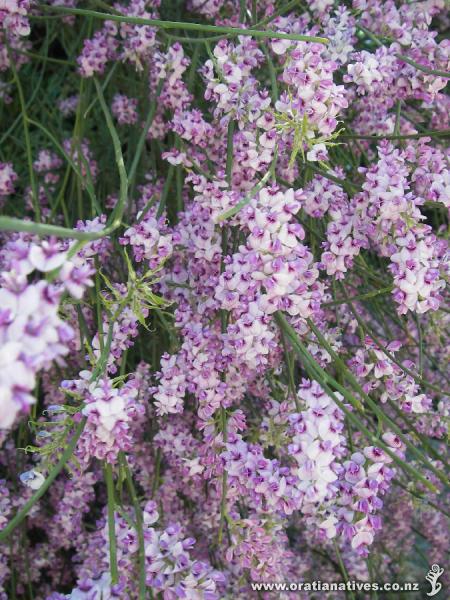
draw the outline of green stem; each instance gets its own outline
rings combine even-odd
[[[33,84],[33,90],[31,95],[27,101],[25,106],[27,110],[32,105],[40,90],[43,79],[44,81],[44,76],[46,68],[45,62],[40,72],[38,82]],[[2,147],[4,142],[12,133],[22,118],[22,112],[12,123],[0,139],[0,148]],[[50,44],[48,28],[46,23],[46,30],[45,41],[42,47],[46,55],[48,54],[48,49]],[[18,48],[15,48],[16,53]]]
[[[417,328],[418,335],[419,357],[419,377],[422,378],[423,376],[423,345],[422,330],[419,317],[416,313],[415,317]]]
[[[338,139],[356,139],[375,140],[373,141],[382,140],[394,140],[417,139],[425,137],[445,137],[450,136],[450,128],[445,130],[438,130],[424,131],[420,133],[414,134],[401,135],[394,133],[395,134],[379,135],[348,134],[341,134]]]
[[[226,512],[227,487],[228,474],[225,467],[225,465],[222,476],[222,492],[220,508],[220,518],[218,536],[218,541],[219,545],[222,543]],[[221,407],[221,413],[222,431],[223,441],[225,445],[227,441],[227,415],[225,407]]]
[[[28,232],[42,237],[51,236],[87,241],[96,240],[111,234],[121,223],[117,223],[114,227],[105,227],[103,230],[95,232],[85,232],[77,230],[49,224],[38,223],[19,219],[12,217],[0,216],[0,231],[7,231]]]
[[[415,491],[410,489],[405,485],[397,479],[392,479],[393,483],[414,497],[420,500],[426,504],[433,508],[445,516],[450,520],[450,513],[444,509],[440,507],[435,503]]]
[[[429,454],[433,456],[435,460],[442,462],[447,468],[450,468],[448,461],[435,450],[429,443],[425,436],[418,431],[414,425],[401,409],[397,405],[394,401],[388,398],[387,402],[389,405],[399,418],[401,418],[407,426],[410,431],[420,440],[422,444]]]
[[[235,126],[235,121],[231,119],[228,124],[227,135],[226,177],[229,188],[231,189],[231,185],[233,162],[233,146]],[[218,540],[219,546],[222,542],[226,516],[227,486],[228,474],[224,466],[222,477],[222,492],[220,508],[220,516],[218,536]],[[220,414],[223,444],[227,444],[227,410],[221,405]],[[224,269],[224,258],[227,252],[228,240],[226,224],[222,228],[222,246],[221,273]],[[220,312],[221,322],[221,330],[222,334],[226,334],[227,328],[228,316],[227,311],[222,309]],[[222,380],[225,380],[225,373],[222,373]]]
[[[128,178],[130,187],[134,186],[133,185],[137,169],[143,150],[146,138],[155,116],[158,104],[158,100],[162,90],[164,82],[164,79],[160,79],[156,89],[155,95],[150,104],[149,111],[136,147],[133,161],[129,170]]]
[[[111,581],[112,585],[117,584],[119,578],[117,560],[117,548],[115,530],[115,503],[114,484],[112,466],[110,463],[105,463],[105,478],[107,489],[107,503],[108,525],[109,548]]]
[[[321,169],[315,165],[309,162],[308,166],[312,171],[336,183],[344,188],[347,192],[351,194],[359,189],[357,185],[351,182],[346,179],[342,179],[327,172]]]
[[[339,549],[336,539],[334,541],[334,547],[336,554],[339,566],[342,576],[344,583],[345,583],[349,580],[348,573],[347,571],[340,552]],[[352,599],[354,599],[354,595],[352,591],[349,590],[348,596]]]
[[[156,454],[155,463],[155,467],[153,477],[151,493],[151,498],[153,498],[155,494],[159,484],[161,465],[162,456],[160,447],[159,449],[158,447]]]
[[[55,64],[68,66],[72,67],[76,67],[78,63],[67,61],[62,59],[58,59],[27,51],[20,50],[16,48],[13,51],[33,59],[39,60],[43,62],[47,62]]]
[[[396,104],[396,116],[394,128],[393,133],[395,135],[399,135],[400,131],[400,125],[402,101],[398,100]]]
[[[38,128],[51,140],[54,145],[64,157],[78,177],[80,181],[83,181],[83,177],[81,172],[76,164],[53,135],[51,132],[40,123],[28,118],[28,122]],[[92,179],[87,165],[85,164],[87,176],[86,189],[95,208],[98,215],[102,212],[97,200]],[[79,147],[78,151],[81,159],[81,152]]]
[[[362,294],[354,296],[350,299],[346,298],[336,300],[322,304],[322,307],[329,307],[348,303],[352,301],[359,300],[364,300],[373,298],[382,295],[389,293],[393,290],[393,286],[389,286],[384,288],[383,288]]]
[[[296,388],[294,376],[294,367],[292,354],[288,352],[288,350],[283,330],[280,328],[280,335],[282,343],[283,348],[284,356],[286,362],[288,373],[288,388],[291,394],[293,399],[296,406],[296,410],[300,413],[300,406],[298,396],[296,392]]]
[[[160,218],[166,209],[167,199],[175,170],[175,165],[170,164],[168,172],[166,178],[158,207],[156,214],[156,219]]]
[[[122,463],[125,469],[126,481],[128,489],[135,512],[136,522],[136,530],[138,539],[139,551],[139,600],[146,600],[146,572],[145,568],[146,564],[145,557],[145,544],[143,526],[143,519],[141,507],[137,495],[130,469],[125,455],[122,453]]]
[[[273,61],[269,51],[267,48],[266,44],[262,43],[261,47],[266,57],[267,63],[269,70],[269,74],[271,85],[271,94],[272,102],[275,104],[279,96],[279,93],[277,79],[277,75]]]
[[[311,36],[283,33],[278,31],[238,28],[187,22],[167,21],[155,19],[150,19],[120,15],[110,14],[84,9],[69,8],[60,6],[53,6],[51,7],[41,6],[41,8],[47,11],[91,17],[97,19],[142,25],[147,25],[165,30],[176,29],[191,31],[200,31],[218,34],[227,34],[237,36],[248,36],[258,38],[286,39],[296,41],[304,41],[324,44],[328,44],[328,39],[323,37]]]
[[[450,79],[450,72],[448,72],[436,69],[430,68],[420,64],[406,56],[402,54],[396,54],[397,58],[423,72],[427,74],[434,75],[443,78]]]
[[[229,187],[231,187],[231,181],[233,162],[233,139],[235,128],[235,121],[231,118],[228,124],[227,135],[227,144],[226,167],[226,177]]]
[[[29,123],[26,104],[22,86],[15,65],[15,60],[10,50],[9,46],[7,46],[10,66],[18,91],[21,109],[24,133],[28,166],[32,195],[32,202],[36,220],[39,222],[41,218],[38,190],[34,172],[31,142],[29,128]]]
[[[109,71],[102,83],[102,91],[104,92],[108,86],[117,68],[119,63],[116,62]],[[83,119],[86,119],[88,115],[91,111],[98,101],[98,97],[95,97],[91,102],[86,109],[83,114]]]
[[[105,118],[108,129],[112,139],[114,149],[115,159],[119,174],[120,183],[119,196],[119,200],[116,206],[112,212],[108,221],[108,225],[118,227],[121,223],[122,218],[128,194],[128,179],[123,157],[120,141],[104,97],[102,89],[97,79],[94,77],[94,82],[99,99]]]

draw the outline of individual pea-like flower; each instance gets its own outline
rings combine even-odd
[[[41,487],[45,480],[44,476],[39,472],[33,469],[29,471],[24,472],[20,475],[20,479],[22,483],[33,490],[37,490]]]
[[[9,195],[13,194],[15,189],[14,185],[18,178],[17,174],[15,172],[11,163],[6,163],[0,162],[0,199]]]
[[[122,125],[126,124],[131,125],[136,123],[138,119],[138,111],[137,113],[138,100],[134,98],[131,98],[123,94],[115,94],[111,107],[112,114],[115,116],[119,124]]]
[[[65,118],[75,113],[79,102],[79,95],[75,94],[63,99],[58,102],[58,107]]]

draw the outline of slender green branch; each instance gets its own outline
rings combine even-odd
[[[339,299],[329,302],[322,304],[322,307],[329,307],[348,303],[352,301],[361,300],[365,300],[370,299],[376,297],[380,295],[384,295],[389,293],[393,290],[393,286],[387,286],[387,287],[376,290],[362,294],[354,296],[351,299],[347,298]]]
[[[378,140],[396,140],[417,139],[425,137],[446,137],[450,136],[450,129],[446,129],[444,130],[435,130],[425,131],[415,134],[400,135],[395,133],[394,134],[378,135],[349,134],[343,134],[339,135],[339,139],[361,139],[377,141]]]
[[[83,176],[75,162],[71,157],[64,149],[64,147],[60,144],[52,133],[48,129],[38,122],[28,118],[28,122],[41,130],[52,142],[58,150],[64,157],[78,177],[83,181]],[[86,189],[95,208],[98,214],[101,214],[101,209],[97,199],[95,193],[92,177],[87,176]],[[88,168],[85,172],[89,173]]]
[[[59,6],[46,7],[45,5],[40,8],[53,12],[91,17],[97,19],[142,25],[146,25],[165,30],[176,29],[191,31],[199,31],[208,32],[216,34],[225,34],[237,36],[248,36],[258,38],[287,39],[287,40],[312,42],[324,44],[328,44],[328,39],[323,37],[284,33],[278,31],[238,28],[187,22],[168,21],[112,14],[83,9],[70,8]]]
[[[106,485],[107,487],[107,502],[108,524],[109,549],[111,581],[112,585],[117,584],[119,579],[117,559],[117,545],[115,531],[115,501],[114,484],[112,466],[110,463],[106,463],[104,468]]]
[[[158,100],[164,84],[164,78],[159,80],[155,93],[155,97],[151,100],[148,114],[135,150],[133,161],[129,170],[128,181],[129,179],[129,186],[132,187],[136,173],[143,150],[146,138],[154,118],[158,104]]]
[[[393,479],[394,485],[398,486],[411,495],[425,503],[444,515],[450,520],[450,513],[436,504],[419,493],[415,491],[410,489],[400,481],[397,479]]]
[[[440,70],[427,67],[417,62],[402,54],[397,54],[397,58],[419,70],[427,74],[432,75],[443,78],[450,79],[450,72]]]
[[[279,92],[277,80],[277,75],[274,64],[269,51],[266,44],[262,43],[261,47],[266,57],[271,85],[271,94],[272,102],[275,104],[279,96]]]
[[[218,537],[218,541],[219,545],[222,543],[226,512],[227,489],[228,474],[225,465],[222,476],[222,490],[220,508],[220,517]],[[225,445],[227,441],[227,414],[225,408],[221,406],[221,417],[222,431],[223,441]]]
[[[47,62],[55,64],[73,67],[77,66],[77,62],[66,61],[68,60],[54,58],[31,52],[21,50],[16,48],[13,50],[17,53],[42,62]]]
[[[337,541],[338,540],[334,539],[334,547],[338,562],[342,577],[344,582],[346,583],[349,579],[348,573],[342,558]],[[350,590],[349,595],[349,597],[353,600],[354,598],[354,594]]]
[[[128,194],[128,178],[124,162],[120,141],[111,116],[105,100],[101,86],[95,77],[94,82],[101,107],[103,111],[108,129],[112,139],[115,155],[115,159],[119,174],[120,183],[119,196],[119,200],[108,220],[108,225],[115,228],[120,226],[126,203]]]
[[[38,223],[5,216],[0,216],[0,231],[13,231],[33,233],[42,237],[47,236],[53,236],[84,241],[96,240],[109,235],[115,231],[122,223],[122,219],[128,195],[128,180],[123,158],[120,142],[103,95],[102,89],[97,80],[94,80],[100,104],[104,113],[108,129],[112,138],[116,162],[118,168],[120,183],[119,199],[108,220],[106,227],[102,230],[95,232],[85,232],[54,225]]]
[[[450,466],[448,462],[444,457],[437,452],[422,433],[420,433],[411,421],[404,412],[398,407],[396,402],[388,398],[387,402],[391,408],[400,419],[402,419],[407,426],[411,433],[413,433],[421,442],[424,447],[427,451],[434,459],[439,461],[443,463],[450,470]]]
[[[153,475],[152,487],[151,492],[151,498],[153,498],[155,494],[159,484],[161,467],[162,455],[161,450],[159,447],[156,452],[155,463],[155,467]]]
[[[283,348],[284,356],[286,362],[288,374],[288,389],[291,394],[293,399],[296,406],[296,410],[300,413],[300,406],[298,396],[296,392],[296,388],[294,376],[294,367],[292,354],[288,352],[288,350],[283,330],[280,328],[280,335]]]
[[[399,135],[400,131],[401,119],[401,114],[402,102],[401,100],[397,100],[396,107],[396,115],[394,128],[393,133],[395,135]]]
[[[160,218],[166,209],[167,199],[172,181],[175,171],[175,166],[172,164],[170,164],[162,192],[161,197],[156,214],[156,218]]]
[[[342,179],[322,169],[311,163],[308,163],[308,167],[314,172],[321,176],[342,186],[350,194],[358,190],[360,188],[356,184],[346,179]]]
[[[15,66],[15,60],[8,45],[7,47],[9,58],[10,67],[17,87],[21,109],[24,133],[30,183],[31,187],[33,208],[36,220],[39,222],[41,218],[38,189],[33,166],[33,160],[27,108],[23,91],[22,85]]]
[[[291,9],[300,4],[300,0],[291,0],[290,2],[274,11],[271,15],[266,17],[260,21],[255,24],[255,27],[261,27],[266,25],[274,20],[278,17],[283,15],[290,11]]]
[[[130,469],[125,455],[122,453],[122,464],[125,470],[126,479],[128,490],[134,507],[136,522],[136,530],[138,539],[139,551],[139,600],[146,600],[146,581],[145,544],[143,528],[143,519],[141,507],[137,495]]]
[[[108,86],[117,68],[119,63],[117,61],[111,68],[102,83],[102,91],[104,92]],[[98,96],[96,96],[91,102],[86,109],[83,114],[83,119],[86,119],[88,115],[98,101]]]
[[[102,230],[95,232],[85,232],[77,230],[49,224],[38,223],[5,216],[0,216],[0,231],[12,231],[32,233],[41,237],[50,236],[86,241],[96,240],[111,234],[120,224],[120,223],[113,227],[106,227]]]
[[[231,187],[231,181],[233,162],[233,140],[235,128],[235,122],[232,118],[228,123],[227,136],[227,144],[226,167],[226,176],[228,185]]]
[[[217,41],[221,39],[229,39],[235,37],[236,34],[218,35],[203,37],[190,37],[167,34],[164,30],[163,33],[169,39],[173,39],[182,42],[192,43],[196,45],[197,48],[199,43],[207,43]],[[291,2],[281,7],[269,16],[263,19],[255,24],[250,26],[248,30],[257,30],[266,25],[280,16],[286,13],[294,7],[295,5],[300,4],[299,0],[292,0]],[[240,14],[245,16],[245,0],[240,0],[241,7]]]
[[[233,162],[233,147],[235,126],[235,122],[232,118],[228,123],[227,136],[226,175],[228,185],[231,189]],[[226,517],[227,485],[228,479],[228,474],[224,466],[222,477],[222,493],[220,507],[220,516],[218,536],[218,541],[219,545],[222,543],[223,533]],[[221,426],[223,443],[226,444],[228,439],[227,428],[227,410],[221,405],[220,412]],[[226,256],[228,245],[227,229],[225,225],[222,228],[222,234],[221,247],[222,251],[221,268],[222,273],[225,265],[224,260]],[[221,318],[221,330],[222,334],[226,334],[227,329],[228,315],[227,311],[222,309],[220,314]],[[222,373],[222,380],[225,380],[225,373]]]

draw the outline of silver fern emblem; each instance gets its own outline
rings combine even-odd
[[[427,596],[433,596],[437,594],[442,588],[442,584],[438,580],[444,572],[444,568],[442,568],[437,564],[433,564],[431,568],[428,572],[425,578],[431,585],[431,590],[427,594]]]

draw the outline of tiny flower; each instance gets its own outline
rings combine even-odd
[[[311,150],[308,151],[306,156],[308,161],[324,161],[328,160],[328,151],[324,143],[320,143],[314,145]]]
[[[23,484],[29,487],[34,490],[38,490],[41,487],[45,480],[44,476],[36,470],[32,470],[24,472],[20,475],[20,479]]]

